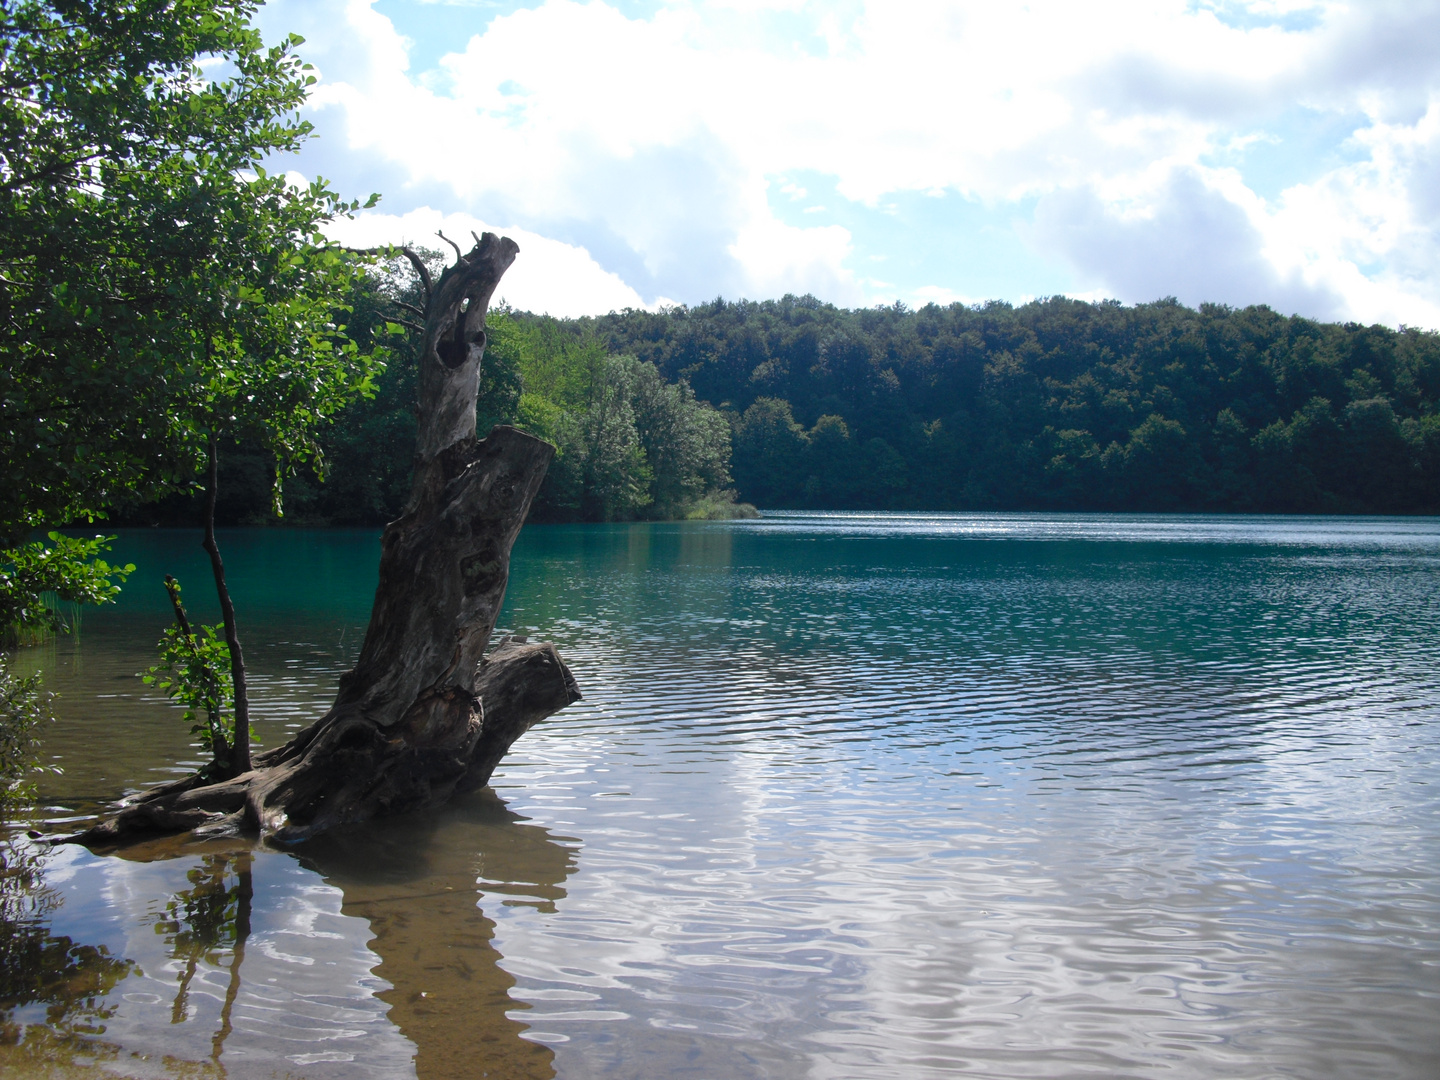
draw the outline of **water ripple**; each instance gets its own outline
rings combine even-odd
[[[557,640],[586,697],[520,741],[494,779],[499,803],[460,806],[451,817],[392,826],[278,870],[251,956],[285,977],[274,986],[250,982],[231,1036],[304,1075],[382,1075],[413,1047],[418,1076],[451,1076],[489,1060],[506,1076],[811,1078],[1340,1076],[1421,1080],[1440,1067],[1440,603],[1440,525],[1433,520],[1103,516],[790,514],[739,523],[527,529],[515,558],[503,626]],[[49,746],[70,771],[45,791],[59,814],[149,780],[153,761],[185,757],[184,737],[152,730],[155,704],[131,681],[155,626],[94,620],[83,653],[50,655],[63,692],[89,697]],[[346,599],[330,617],[278,618],[256,629],[255,686],[263,738],[276,738],[321,710],[355,647],[356,600]],[[145,1042],[142,1026],[172,1007],[178,973],[155,944],[153,896],[175,895],[185,874],[127,870],[117,941],[148,973],[127,978],[112,1033],[126,1046]],[[205,1010],[224,994],[223,963],[192,983]],[[204,1059],[208,1028],[182,1056]]]

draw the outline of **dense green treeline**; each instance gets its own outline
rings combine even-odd
[[[527,318],[503,312],[489,319],[487,358],[493,373],[513,372],[514,404],[494,392],[485,396],[488,413],[477,426],[487,431],[490,422],[512,422],[556,444],[557,453],[531,513],[539,520],[614,520],[703,516],[725,513],[734,500],[729,490],[730,430],[724,415],[698,400],[685,380],[666,382],[653,364],[609,352],[593,335],[575,335],[555,320]]]
[[[576,337],[595,336],[612,352],[652,363],[665,378],[684,380],[733,419],[733,471],[740,496],[761,506],[851,508],[1013,508],[1433,513],[1440,509],[1440,337],[1431,332],[1321,323],[1257,308],[1188,307],[1171,300],[1130,307],[1053,298],[1027,304],[842,310],[805,296],[766,302],[716,303],[655,313],[632,311],[564,324]]]
[[[1167,510],[1440,513],[1440,336],[1430,331],[1321,323],[1258,308],[1188,307],[1171,300],[1131,307],[1053,298],[1027,304],[843,310],[803,296],[566,320],[502,310],[492,315],[479,429],[512,422],[555,442],[560,451],[533,512],[537,520],[611,520],[729,513],[733,498],[775,508]],[[397,514],[407,492],[413,431],[414,361],[403,338],[386,334],[387,289],[403,300],[405,285],[375,278],[352,299],[349,331],[363,347],[384,337],[394,353],[373,399],[352,404],[321,439],[329,470],[325,484],[300,476],[287,481],[286,502],[298,524],[376,524]],[[267,517],[274,463],[256,448],[236,447],[221,481],[221,516],[234,523],[259,523]]]
[[[603,521],[648,518],[726,517],[755,511],[736,504],[730,476],[731,430],[725,415],[699,400],[684,380],[664,380],[653,364],[610,352],[601,339],[570,324],[501,309],[490,312],[476,427],[481,436],[497,423],[515,424],[554,443],[558,451],[532,509],[532,519]],[[377,525],[398,517],[409,492],[415,431],[417,341],[394,319],[419,297],[404,261],[359,281],[344,305],[345,332],[363,351],[383,348],[390,358],[370,397],[351,403],[319,438],[319,468],[284,477],[285,520],[302,525]],[[256,525],[274,522],[275,456],[253,440],[227,443],[220,457],[217,519],[225,525]],[[185,495],[120,511],[119,524],[194,524],[199,495]],[[427,251],[436,277],[442,266],[439,254]]]

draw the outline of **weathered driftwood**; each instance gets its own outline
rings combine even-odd
[[[245,832],[281,842],[299,841],[334,825],[443,802],[456,791],[482,787],[509,746],[536,721],[580,698],[576,683],[551,644],[507,640],[485,655],[506,587],[510,551],[554,451],[551,445],[511,427],[497,426],[483,441],[475,439],[475,409],[485,342],[484,317],[493,290],[519,250],[513,242],[487,233],[433,284],[415,258],[426,293],[425,345],[421,359],[418,438],[411,496],[404,512],[383,533],[379,580],[369,625],[355,668],[343,675],[332,709],[282,747],[255,755],[253,771],[212,784],[194,776],[142,793],[109,819],[67,840],[94,846],[116,845],[167,832]]]

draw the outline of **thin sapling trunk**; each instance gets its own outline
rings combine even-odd
[[[221,611],[227,645],[229,649],[234,695],[233,707],[235,720],[233,743],[230,754],[231,769],[238,776],[251,771],[250,730],[246,673],[236,622],[234,606],[229,592],[223,563],[215,536],[215,514],[218,489],[218,448],[213,431],[208,438],[208,466],[203,546],[209,556]]]
[[[165,578],[165,586],[172,604],[181,638],[187,647],[197,675],[201,672],[205,672],[203,684],[197,688],[205,695],[202,702],[191,696],[190,702],[194,708],[204,707],[206,711],[206,726],[215,768],[228,775],[233,774],[230,744],[224,729],[222,710],[223,695],[219,683],[220,676],[216,673],[211,677],[213,665],[202,652],[200,641],[191,625],[182,601],[180,583],[168,573]]]

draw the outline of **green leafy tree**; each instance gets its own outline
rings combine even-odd
[[[100,605],[116,599],[122,583],[135,569],[134,564],[111,565],[101,557],[115,537],[75,538],[51,531],[46,541],[36,541],[0,552],[0,645],[11,645],[71,629],[63,609],[53,602]]]
[[[294,117],[310,77],[293,54],[293,40],[267,50],[248,20],[257,4],[219,0],[15,0],[0,7],[0,347],[6,360],[0,371],[0,545],[13,545],[38,526],[95,517],[123,498],[154,494],[188,476],[192,449],[175,438],[172,409],[195,380],[186,368],[195,351],[194,286],[206,272],[217,232],[234,235],[247,193],[261,202],[284,202],[283,181],[257,171],[267,156],[296,148],[309,128]],[[208,302],[238,306],[248,299],[232,278]],[[228,61],[231,78],[212,81],[198,63],[207,56]]]
[[[762,506],[791,506],[802,495],[804,482],[803,463],[810,440],[804,429],[796,422],[789,401],[764,396],[752,403],[738,419],[735,432],[735,469],[737,480],[744,495]]]
[[[731,444],[729,425],[721,414],[698,400],[687,382],[666,383],[654,364],[626,359],[635,424],[651,473],[650,494],[653,516],[669,518],[686,516],[709,493],[727,491],[731,482],[729,467]]]
[[[883,508],[892,505],[909,485],[908,467],[902,455],[887,441],[878,437],[867,440],[859,450],[859,475],[854,489],[865,507]]]
[[[819,418],[809,434],[805,457],[806,477],[806,498],[813,505],[821,507],[844,507],[851,502],[850,493],[854,484],[857,462],[852,434],[843,418],[837,415],[826,415]]]
[[[114,537],[75,538],[51,531],[47,541],[30,542],[0,553],[0,649],[73,629],[65,607],[111,602],[119,592],[121,583],[135,568],[133,564],[113,566],[100,557]],[[38,674],[20,678],[10,671],[6,654],[0,650],[0,812],[7,811],[30,794],[29,775],[38,767],[38,734],[50,717],[49,695],[42,689]]]
[[[1191,491],[1191,483],[1196,467],[1193,444],[1188,441],[1185,429],[1179,422],[1152,413],[1132,432],[1119,462],[1130,506],[1151,510],[1174,510],[1195,503]]]
[[[322,225],[355,209],[319,181],[299,189],[264,168],[273,155],[295,150],[311,130],[297,115],[314,78],[294,53],[295,36],[267,49],[251,22],[254,0],[15,0],[0,6],[0,389],[0,545],[14,547],[36,526],[101,516],[117,505],[199,482],[205,490],[204,525],[229,651],[237,721],[233,768],[249,768],[248,703],[242,650],[214,531],[219,453],[234,438],[254,439],[276,458],[277,481],[302,461],[324,468],[318,431],[345,402],[371,391],[378,358],[348,340],[337,308],[364,262],[324,241]]]
[[[228,645],[214,626],[192,624],[182,602],[180,585],[173,576],[167,575],[164,582],[176,616],[175,624],[166,629],[159,645],[161,663],[149,669],[143,680],[148,685],[154,685],[185,708],[184,718],[200,748],[211,755],[211,761],[202,771],[206,776],[227,775],[233,772],[232,749],[236,743],[233,704],[233,686],[228,677],[231,661]]]
[[[633,390],[630,367],[619,358],[609,360],[596,373],[584,411],[566,429],[566,460],[579,477],[580,513],[585,521],[607,521],[628,518],[650,503],[649,485],[652,475],[636,426],[632,397]]]
[[[181,317],[189,329],[188,350],[184,394],[171,408],[171,436],[204,466],[204,547],[209,555],[221,610],[234,687],[235,741],[229,757],[236,773],[250,768],[248,696],[242,648],[215,531],[219,452],[225,441],[247,436],[276,457],[275,513],[282,513],[283,475],[305,461],[324,474],[323,448],[318,435],[330,417],[355,397],[372,394],[377,353],[363,354],[334,319],[336,298],[346,294],[357,268],[351,256],[326,246],[319,226],[347,208],[319,184],[299,192],[280,178],[235,176],[227,172],[206,177],[210,196],[200,209],[209,228],[193,238],[204,257],[193,260],[190,275],[174,284],[188,304]]]
[[[535,505],[535,514],[548,519],[622,520],[648,516],[681,518],[696,510],[708,515],[733,509],[735,495],[729,491],[730,431],[724,416],[697,397],[686,381],[667,382],[652,363],[612,354],[606,342],[580,325],[501,311],[489,319],[485,397],[495,415],[554,443],[558,451]]]
[[[508,310],[498,309],[487,318],[487,363],[511,367],[516,373],[525,393],[540,397],[564,409],[579,411],[587,407],[594,399],[604,379],[611,352],[605,341],[579,327],[567,326],[557,319],[546,317],[520,319]]]
[[[1440,334],[1429,330],[1318,323],[1263,307],[1183,306],[1172,298],[1130,307],[1053,297],[1016,307],[1003,303],[843,310],[806,296],[768,301],[716,302],[655,312],[633,310],[558,325],[605,341],[610,351],[653,363],[667,383],[683,380],[734,417],[734,471],[741,496],[769,506],[1297,511],[1440,513],[1440,471],[1434,456],[1435,417],[1440,415]],[[853,467],[806,449],[823,417],[840,418],[849,433]],[[832,420],[824,437],[844,449]],[[880,440],[904,462],[904,470],[873,440]]]
[[[29,797],[31,788],[29,778],[38,765],[38,731],[50,718],[49,695],[41,688],[38,674],[20,678],[11,672],[5,656],[0,653],[0,815],[6,813],[17,803]]]

